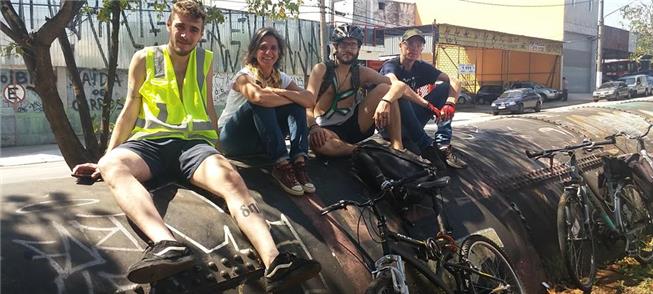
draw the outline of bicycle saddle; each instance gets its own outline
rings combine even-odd
[[[444,176],[442,177],[441,177],[431,181],[423,182],[417,185],[416,188],[420,190],[430,190],[443,188],[447,186],[449,184],[450,178],[449,176]]]

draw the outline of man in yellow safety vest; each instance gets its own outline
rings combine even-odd
[[[161,279],[192,267],[194,258],[189,248],[184,244],[177,241],[165,225],[150,196],[142,183],[154,179],[185,180],[224,199],[235,221],[254,246],[266,267],[267,291],[275,291],[292,286],[316,275],[320,270],[320,265],[317,261],[302,259],[292,254],[279,252],[270,234],[268,226],[244,182],[238,173],[213,145],[217,140],[217,119],[212,98],[212,52],[196,47],[203,34],[206,13],[202,4],[194,0],[179,0],[174,5],[166,25],[169,33],[169,41],[166,45],[146,48],[135,53],[129,67],[128,87],[126,101],[114,128],[106,153],[97,164],[87,163],[76,166],[73,170],[73,175],[90,175],[94,178],[101,176],[110,188],[117,203],[127,216],[151,241],[142,259],[129,268],[127,278],[134,283],[148,283]]]

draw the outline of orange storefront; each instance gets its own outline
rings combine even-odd
[[[433,31],[434,42],[433,57],[436,67],[460,79],[466,88],[474,92],[482,85],[489,84],[507,85],[515,81],[533,81],[549,87],[560,89],[561,73],[560,69],[562,49],[562,42],[557,41],[484,30],[469,28],[445,24],[436,24]]]

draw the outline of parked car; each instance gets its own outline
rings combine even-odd
[[[647,81],[649,88],[649,95],[653,95],[653,76],[647,76]]]
[[[490,103],[493,101],[502,94],[504,90],[502,85],[484,85],[482,86],[481,86],[477,93],[475,97],[476,103],[481,104]]]
[[[562,91],[551,88],[546,87],[537,83],[530,81],[518,81],[520,82],[515,82],[511,84],[511,89],[525,88],[529,88],[534,90],[538,94],[542,97],[542,100],[550,100],[562,98]]]
[[[627,84],[630,91],[629,98],[640,96],[649,96],[649,91],[648,80],[646,75],[633,75],[631,76],[625,76],[618,79],[619,81],[623,81]]]
[[[541,111],[542,103],[542,97],[532,89],[526,88],[515,89],[507,90],[491,103],[492,113],[494,116],[502,112],[507,111],[511,113],[523,113],[525,109],[530,108],[537,112]]]
[[[593,101],[596,102],[602,99],[613,100],[617,100],[622,98],[626,98],[630,97],[630,91],[628,87],[625,82],[621,81],[611,81],[602,84],[598,89],[593,92]]]
[[[473,95],[467,90],[463,88],[460,93],[457,102],[457,104],[469,104],[473,102]]]

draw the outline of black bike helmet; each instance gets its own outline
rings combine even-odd
[[[342,24],[334,28],[331,37],[331,41],[335,43],[339,43],[341,41],[345,38],[352,38],[358,41],[360,47],[363,42],[364,38],[363,31],[359,27],[347,24]]]

